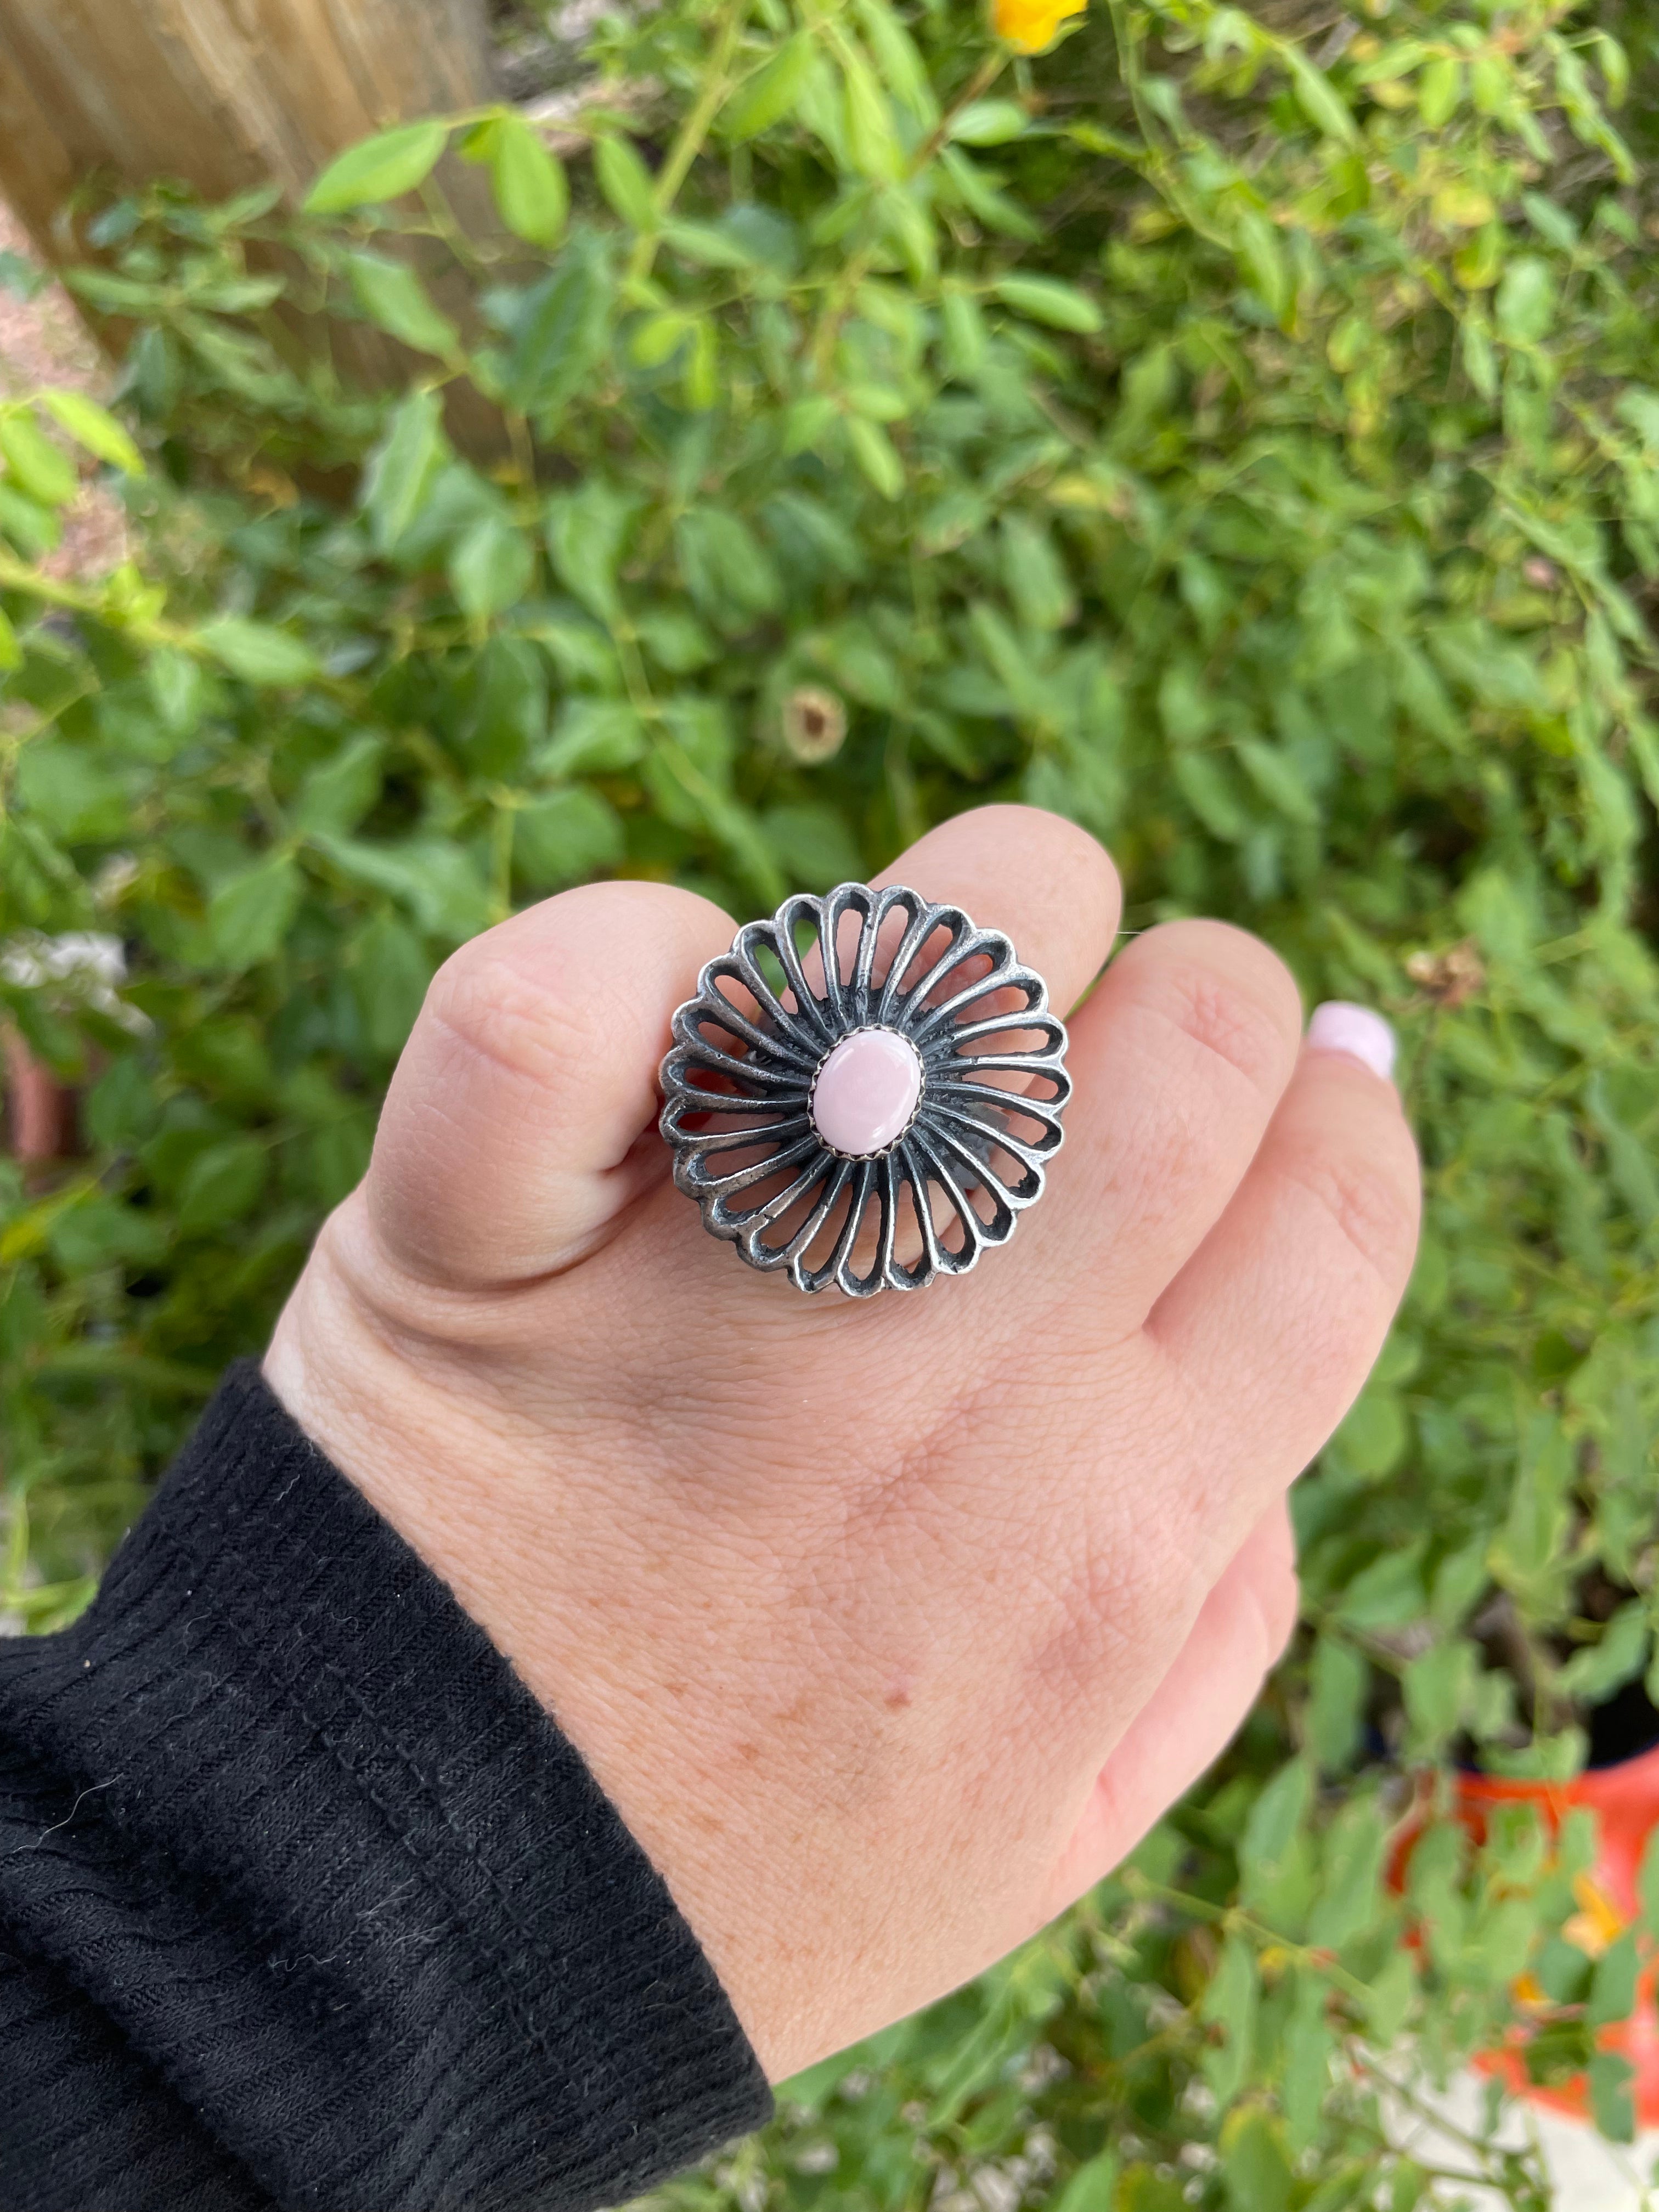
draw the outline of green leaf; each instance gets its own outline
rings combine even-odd
[[[1042,235],[1039,227],[1016,201],[995,187],[959,146],[945,145],[939,157],[939,167],[970,215],[994,233],[1035,243]]]
[[[1250,829],[1250,821],[1224,763],[1217,755],[1183,749],[1172,756],[1171,767],[1176,786],[1201,823],[1214,837],[1229,843],[1241,842]]]
[[[117,1263],[153,1267],[167,1258],[167,1237],[160,1222],[132,1207],[118,1204],[98,1194],[89,1194],[52,1218],[48,1232],[51,1250],[58,1265],[72,1278],[89,1275]],[[96,1355],[96,1346],[64,1347],[52,1362],[52,1366],[70,1373]]]
[[[1077,596],[1048,530],[1025,514],[1006,515],[1001,527],[1001,565],[1005,585],[1022,623],[1038,631],[1054,631],[1073,621],[1078,610]]]
[[[1603,1629],[1600,1640],[1575,1652],[1561,1670],[1560,1681],[1564,1692],[1586,1704],[1598,1705],[1644,1672],[1648,1656],[1650,1629],[1645,1608],[1639,1599],[1632,1599],[1616,1611]]]
[[[417,188],[429,176],[447,147],[452,125],[436,119],[401,125],[368,139],[341,155],[320,173],[304,202],[305,212],[313,215],[334,215],[359,206],[393,200]]]
[[[873,58],[877,79],[921,127],[930,130],[939,119],[939,108],[926,66],[913,38],[887,0],[853,0],[858,22]]]
[[[1222,2135],[1223,2170],[1231,2212],[1288,2212],[1292,2201],[1293,2175],[1279,2130],[1267,2113],[1255,2106],[1232,2117]]]
[[[1076,287],[1053,278],[1009,274],[996,280],[990,288],[994,297],[1022,316],[1054,328],[1085,335],[1097,332],[1103,328],[1103,318],[1097,304]]]
[[[775,806],[763,816],[764,832],[792,882],[809,890],[823,893],[843,882],[863,880],[864,864],[857,842],[842,812],[831,805],[817,803]]]
[[[1401,1677],[1403,1699],[1417,1745],[1436,1749],[1455,1733],[1462,1719],[1474,1662],[1474,1649],[1462,1640],[1449,1639],[1413,1657],[1407,1664]]]
[[[471,778],[489,782],[520,781],[533,752],[547,740],[549,681],[545,655],[528,637],[515,632],[498,632],[488,639],[463,671],[453,693],[453,715],[446,717],[448,739]]]
[[[1628,1930],[1611,1944],[1595,1961],[1585,2015],[1586,2024],[1594,2029],[1628,2020],[1635,2006],[1640,1962],[1633,1934]]]
[[[1496,295],[1495,313],[1499,332],[1513,343],[1535,344],[1547,337],[1554,317],[1556,295],[1554,275],[1550,264],[1540,255],[1521,255],[1508,263]]]
[[[23,649],[16,631],[3,609],[0,609],[0,674],[12,672],[21,667],[24,660]]]
[[[400,1053],[419,1013],[434,969],[419,935],[389,910],[373,917],[355,937],[348,954],[348,964],[368,1043],[383,1059],[391,1060]]]
[[[640,641],[651,659],[662,668],[678,676],[704,668],[720,658],[720,649],[708,630],[686,609],[667,605],[646,611],[636,623]]]
[[[664,243],[690,263],[702,267],[734,269],[753,266],[753,256],[738,236],[713,224],[675,218],[661,228]],[[692,328],[708,327],[692,318]]]
[[[505,397],[520,411],[530,415],[550,414],[564,404],[577,392],[599,356],[605,341],[610,292],[601,260],[589,245],[574,237],[553,272],[527,295],[505,364]]]
[[[547,502],[546,540],[550,555],[561,583],[604,623],[619,619],[622,605],[617,582],[618,571],[638,508],[638,501],[596,473],[573,492],[556,495]]]
[[[778,607],[782,597],[781,580],[762,544],[743,518],[709,504],[692,508],[679,517],[674,527],[675,548],[682,575],[694,600],[727,630],[739,630]]]
[[[1249,279],[1273,313],[1282,321],[1292,298],[1291,275],[1279,232],[1274,223],[1257,208],[1245,208],[1238,216],[1239,255]]]
[[[1337,2040],[1326,2016],[1327,1990],[1321,1978],[1305,1972],[1297,1977],[1293,2012],[1284,2034],[1281,2096],[1285,2118],[1285,2150],[1292,2160],[1311,2146],[1318,2137],[1324,2105],[1331,2086],[1331,2063]]]
[[[1346,1767],[1358,1748],[1370,1678],[1370,1667],[1362,1653],[1328,1632],[1319,1638],[1314,1650],[1310,1673],[1310,1698],[1304,1715],[1308,1747],[1322,1767],[1338,1771]]]
[[[535,130],[516,114],[498,116],[489,123],[484,149],[497,207],[508,229],[526,242],[546,249],[556,246],[563,234],[568,216],[569,187],[564,167]]]
[[[374,324],[410,348],[448,358],[460,351],[459,334],[453,322],[435,307],[417,273],[407,263],[363,250],[347,252],[343,259],[357,301]]]
[[[678,311],[663,311],[643,318],[633,326],[629,349],[630,357],[639,367],[653,368],[663,366],[678,352],[697,327],[696,318]]]
[[[1283,1861],[1310,1802],[1312,1779],[1304,1760],[1294,1759],[1285,1765],[1257,1796],[1247,1822],[1242,1844],[1242,1855],[1248,1866],[1270,1868]]]
[[[489,889],[472,855],[465,848],[445,839],[417,836],[398,842],[376,842],[324,834],[313,839],[316,848],[350,881],[398,898],[427,934],[450,945],[458,944],[489,927],[495,918]]]
[[[1598,2050],[1589,2060],[1588,2076],[1590,2106],[1596,2128],[1610,2141],[1627,2144],[1635,2141],[1636,2117],[1632,2089],[1637,2072],[1632,2063],[1620,2053]]]
[[[894,184],[903,175],[904,155],[896,131],[886,91],[861,54],[849,44],[843,44],[838,51],[843,81],[844,120],[848,155],[853,167],[863,176]]]
[[[570,700],[560,715],[550,740],[535,763],[541,773],[551,778],[616,772],[637,765],[647,751],[646,732],[636,712],[628,702],[620,700],[580,698]]]
[[[374,732],[356,733],[337,754],[311,770],[301,785],[291,811],[292,827],[300,834],[324,831],[343,834],[353,830],[374,805],[381,791],[385,742]]]
[[[622,823],[615,810],[600,793],[580,785],[554,793],[514,812],[513,861],[515,870],[534,889],[546,892],[591,878],[621,864],[625,847]]]
[[[1229,1935],[1223,1943],[1218,1966],[1204,1991],[1200,2009],[1202,2017],[1222,2030],[1223,2042],[1204,2054],[1205,2073],[1218,2105],[1230,2106],[1248,2077],[1253,2056],[1260,1985],[1251,1948],[1237,1935]]]
[[[1121,2171],[1121,2160],[1115,2151],[1107,2148],[1079,2166],[1054,2196],[1048,2199],[1049,2212],[1115,2212],[1118,2177]]]
[[[845,427],[848,443],[861,472],[883,498],[891,501],[899,498],[905,486],[904,464],[893,441],[879,423],[862,416],[852,415],[847,418]]]
[[[0,472],[0,544],[8,541],[32,562],[57,550],[63,541],[64,527],[59,514],[22,493],[15,480]]]
[[[1390,1472],[1402,1461],[1411,1439],[1406,1413],[1398,1393],[1376,1385],[1363,1392],[1340,1425],[1333,1442],[1353,1472],[1373,1480]]]
[[[0,408],[0,454],[9,478],[29,497],[54,510],[71,503],[79,491],[79,479],[72,461],[41,429],[32,413],[23,407]]]
[[[22,750],[18,762],[16,791],[24,811],[68,843],[104,842],[120,836],[128,825],[131,808],[126,781],[108,760],[69,743],[38,738]]]
[[[1417,101],[1423,123],[1431,131],[1441,131],[1455,113],[1462,96],[1463,82],[1462,66],[1455,57],[1443,54],[1429,61],[1419,75]]]
[[[126,429],[107,410],[82,392],[64,390],[49,390],[40,394],[40,402],[76,441],[95,458],[131,476],[142,477],[146,473],[143,459]]]
[[[251,1134],[228,1139],[201,1152],[190,1166],[181,1187],[176,1222],[182,1235],[205,1234],[246,1218],[260,1200],[269,1173],[269,1155],[265,1145]]]
[[[814,52],[811,34],[802,30],[786,40],[767,63],[740,83],[726,102],[718,118],[718,130],[729,141],[741,142],[753,138],[793,112],[806,82]]]
[[[957,111],[951,124],[949,136],[952,141],[975,146],[991,146],[1007,143],[1024,134],[1030,120],[1024,108],[1012,100],[988,99],[972,102]]]
[[[1187,2201],[1178,2183],[1156,2172],[1152,2166],[1138,2162],[1125,2170],[1112,2212],[1187,2212]]]
[[[1425,1543],[1420,1540],[1382,1551],[1356,1571],[1350,1570],[1346,1588],[1340,1595],[1339,1607],[1341,1619],[1351,1626],[1361,1629],[1401,1626],[1424,1614],[1427,1601],[1421,1573]]]
[[[463,612],[474,621],[485,621],[520,603],[535,581],[535,550],[526,533],[504,520],[491,516],[479,520],[459,542],[451,555],[448,568],[452,587]]]
[[[312,648],[284,630],[246,618],[223,616],[204,625],[197,634],[199,643],[222,668],[247,684],[258,687],[289,687],[313,681],[322,672]]]
[[[951,286],[943,289],[939,303],[945,362],[951,375],[969,380],[976,378],[984,364],[988,337],[977,300],[963,288]]]
[[[1376,2047],[1386,2050],[1394,2046],[1407,2018],[1418,1990],[1418,1979],[1410,1952],[1397,1948],[1374,1976],[1367,1995],[1366,2011]]]
[[[1287,44],[1284,50],[1297,102],[1310,122],[1327,137],[1347,143],[1354,143],[1358,135],[1351,112],[1326,75],[1295,44]]]
[[[443,430],[442,400],[437,392],[420,391],[410,393],[391,415],[385,435],[371,456],[364,475],[361,497],[376,550],[388,554],[398,545],[419,516],[449,457],[450,449]]]
[[[596,142],[593,152],[594,169],[602,192],[616,214],[635,231],[649,233],[656,228],[659,220],[653,179],[630,142],[617,136],[604,136]]]
[[[1272,809],[1295,823],[1318,823],[1318,804],[1296,761],[1279,745],[1268,745],[1255,737],[1241,737],[1237,750],[1248,775]]]
[[[303,882],[293,855],[277,852],[223,880],[209,902],[206,921],[208,939],[214,958],[229,973],[240,973],[271,958],[283,940],[297,911]]]

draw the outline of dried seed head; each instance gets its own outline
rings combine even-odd
[[[781,732],[785,747],[796,760],[805,765],[817,765],[829,760],[840,750],[847,733],[847,715],[843,702],[836,694],[815,686],[799,686],[787,696],[781,711]]]
[[[1478,994],[1486,986],[1486,971],[1473,940],[1468,939],[1443,952],[1421,951],[1408,957],[1405,963],[1407,975],[1437,1005],[1454,1011]]]

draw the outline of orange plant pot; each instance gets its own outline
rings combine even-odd
[[[1596,1862],[1579,1886],[1585,1932],[1605,1946],[1639,1917],[1638,1874],[1648,1838],[1659,1821],[1659,1744],[1633,1757],[1585,1773],[1568,1784],[1544,1784],[1464,1773],[1457,1778],[1458,1814],[1478,1841],[1484,1838],[1489,1808],[1521,1802],[1539,1807],[1551,1834],[1557,1833],[1566,1812],[1585,1807],[1598,1816],[1599,1844]],[[1598,2031],[1597,2047],[1624,2056],[1635,2070],[1631,2089],[1638,2125],[1659,2126],[1659,1959],[1650,1958],[1642,1966],[1631,2017]],[[1498,2050],[1484,2054],[1475,2062],[1480,2071],[1503,2077],[1514,2093],[1575,2118],[1589,2118],[1588,2081],[1582,2074],[1553,2087],[1535,2084],[1528,2076],[1523,2056],[1530,2031],[1520,2021]]]

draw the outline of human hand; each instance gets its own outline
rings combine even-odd
[[[277,1328],[265,1372],[294,1417],[454,1591],[572,1739],[676,1896],[772,2078],[781,2079],[957,1984],[1026,1936],[1111,1868],[1232,1735],[1293,1624],[1296,1583],[1283,1495],[1359,1390],[1404,1287],[1417,1233],[1416,1157],[1394,1088],[1346,1052],[1304,1048],[1293,980],[1259,940],[1212,921],[1165,924],[1128,944],[1071,1024],[1075,1094],[1047,1195],[1006,1250],[917,1296],[805,1297],[704,1235],[653,1126],[669,1017],[734,927],[713,904],[669,886],[617,881],[563,894],[469,943],[440,972],[395,1076],[366,1182],[329,1220]],[[1040,811],[994,807],[945,823],[905,854],[889,876],[1006,931],[1063,1012],[1089,988],[1116,932],[1120,890],[1109,860],[1084,832]]]

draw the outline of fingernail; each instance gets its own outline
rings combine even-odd
[[[1344,1054],[1355,1059],[1384,1080],[1391,1079],[1395,1060],[1395,1039],[1391,1027],[1381,1016],[1368,1007],[1349,1002],[1330,1001],[1317,1006],[1310,1020],[1305,1037],[1308,1050]]]

